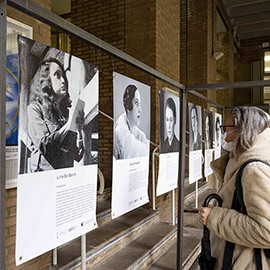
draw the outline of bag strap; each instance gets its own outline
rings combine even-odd
[[[265,164],[270,167],[270,164],[265,161],[257,159],[251,159],[243,163],[238,172],[236,177],[235,188],[232,205],[231,209],[235,209],[235,210],[243,212],[245,214],[247,214],[246,208],[244,203],[242,183],[241,182],[244,168],[250,163],[253,162],[261,162]],[[232,268],[232,260],[235,244],[228,241],[226,241],[226,244],[224,254],[223,262],[222,266],[222,270],[231,270]],[[255,258],[256,262],[257,270],[262,270],[262,262],[261,253],[260,249],[254,249],[255,253]]]

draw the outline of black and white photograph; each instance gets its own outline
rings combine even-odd
[[[215,159],[219,158],[221,155],[221,131],[220,127],[222,124],[222,116],[221,114],[215,113],[215,123],[213,129],[214,127],[215,141]]]
[[[204,111],[204,115],[205,131],[205,149],[212,149],[213,147],[213,114],[212,112],[205,109]]]
[[[113,219],[122,215],[138,207],[143,205],[149,201],[148,188],[150,137],[150,86],[118,73],[113,72],[114,106],[114,138],[113,161],[113,167],[111,215]]]
[[[214,153],[213,144],[213,119],[214,121],[213,113],[210,111],[205,109],[204,111],[204,115],[205,133],[205,139],[204,158],[204,176],[206,177],[213,173],[212,168],[211,170],[210,163],[212,162],[213,158],[213,151]]]
[[[188,103],[189,111],[189,130],[190,134],[189,139],[190,137],[190,144],[189,142],[190,147],[190,151],[194,151],[201,150],[202,148],[202,120],[201,107],[197,105],[190,103]]]
[[[158,196],[177,188],[179,160],[179,148],[180,150],[179,131],[180,120],[179,107],[180,105],[178,93],[166,87],[159,91],[160,122],[160,144],[159,167],[157,189],[156,194]]]
[[[127,159],[148,156],[149,152],[150,126],[150,94],[148,86],[145,85],[129,78],[116,73],[113,75],[118,77],[114,81],[114,154],[115,160],[122,159]]]
[[[179,134],[179,125],[180,121],[179,116],[180,118],[179,109],[179,99],[177,96],[165,91],[159,91],[160,109],[160,153],[178,152],[180,147]]]
[[[97,163],[97,149],[95,149],[97,144],[92,142],[92,137],[96,138],[98,123],[98,92],[95,85],[91,86],[91,80],[94,79],[97,72],[96,66],[73,56],[55,49],[23,37],[19,37],[20,76],[21,74],[20,91],[20,149],[21,153],[20,168],[19,174],[72,167],[75,165],[87,165]]]
[[[98,157],[97,141],[98,137],[98,94],[99,73],[96,66],[71,55],[27,38],[19,37],[18,42],[19,47],[20,93],[19,138],[19,152],[17,200],[16,253],[16,265],[19,265],[80,236],[96,228],[97,165]]]
[[[202,114],[201,107],[192,103],[188,103],[189,117],[189,183],[191,184],[196,181],[200,179],[202,176]]]

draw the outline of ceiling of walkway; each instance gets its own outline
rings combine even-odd
[[[241,40],[243,40],[270,36],[270,0],[220,0],[226,12],[232,28],[235,32],[236,36]]]

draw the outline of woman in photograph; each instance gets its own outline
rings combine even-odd
[[[37,89],[33,89],[34,95],[31,99],[31,103],[27,106],[28,126],[28,134],[31,139],[31,147],[30,170],[32,172],[71,167],[74,165],[74,161],[79,162],[83,156],[84,150],[82,139],[82,130],[84,123],[84,115],[83,111],[79,111],[71,110],[71,102],[68,90],[68,83],[65,72],[61,63],[56,59],[51,58],[41,63],[34,80],[33,84]]]
[[[175,134],[176,116],[176,108],[175,103],[171,97],[166,100],[165,111],[165,117],[166,135],[167,135],[165,140],[161,146],[161,152],[164,153],[174,152],[178,152],[180,147],[179,142]]]
[[[139,91],[135,85],[128,85],[125,90],[123,96],[123,104],[125,111],[117,120],[114,129],[115,134],[114,141],[114,157],[117,159],[125,159],[139,157],[147,156],[149,153],[149,142],[147,138],[143,131],[139,129],[139,126],[141,114],[141,99]]]
[[[195,105],[191,108],[190,113],[190,123],[192,138],[191,145],[190,143],[191,148],[190,151],[202,150],[202,144],[201,135],[199,131],[199,126],[198,115],[197,110]]]

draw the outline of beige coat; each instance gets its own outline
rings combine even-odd
[[[223,207],[214,207],[210,213],[207,220],[207,226],[211,232],[211,240],[212,256],[218,259],[215,269],[221,270],[222,265],[226,240],[236,243],[233,258],[233,270],[256,270],[256,266],[254,252],[254,248],[270,248],[270,167],[260,162],[254,162],[249,164],[244,170],[242,178],[243,194],[244,200],[248,215],[246,215],[229,208],[231,208],[237,171],[244,162],[254,158],[264,160],[270,162],[270,129],[268,128],[260,134],[258,139],[254,146],[240,155],[237,161],[233,158],[229,159],[228,153],[210,164],[216,177],[220,182],[221,186],[218,192],[223,200]],[[270,270],[270,260],[265,257],[264,252],[261,252],[262,256],[263,270]]]

